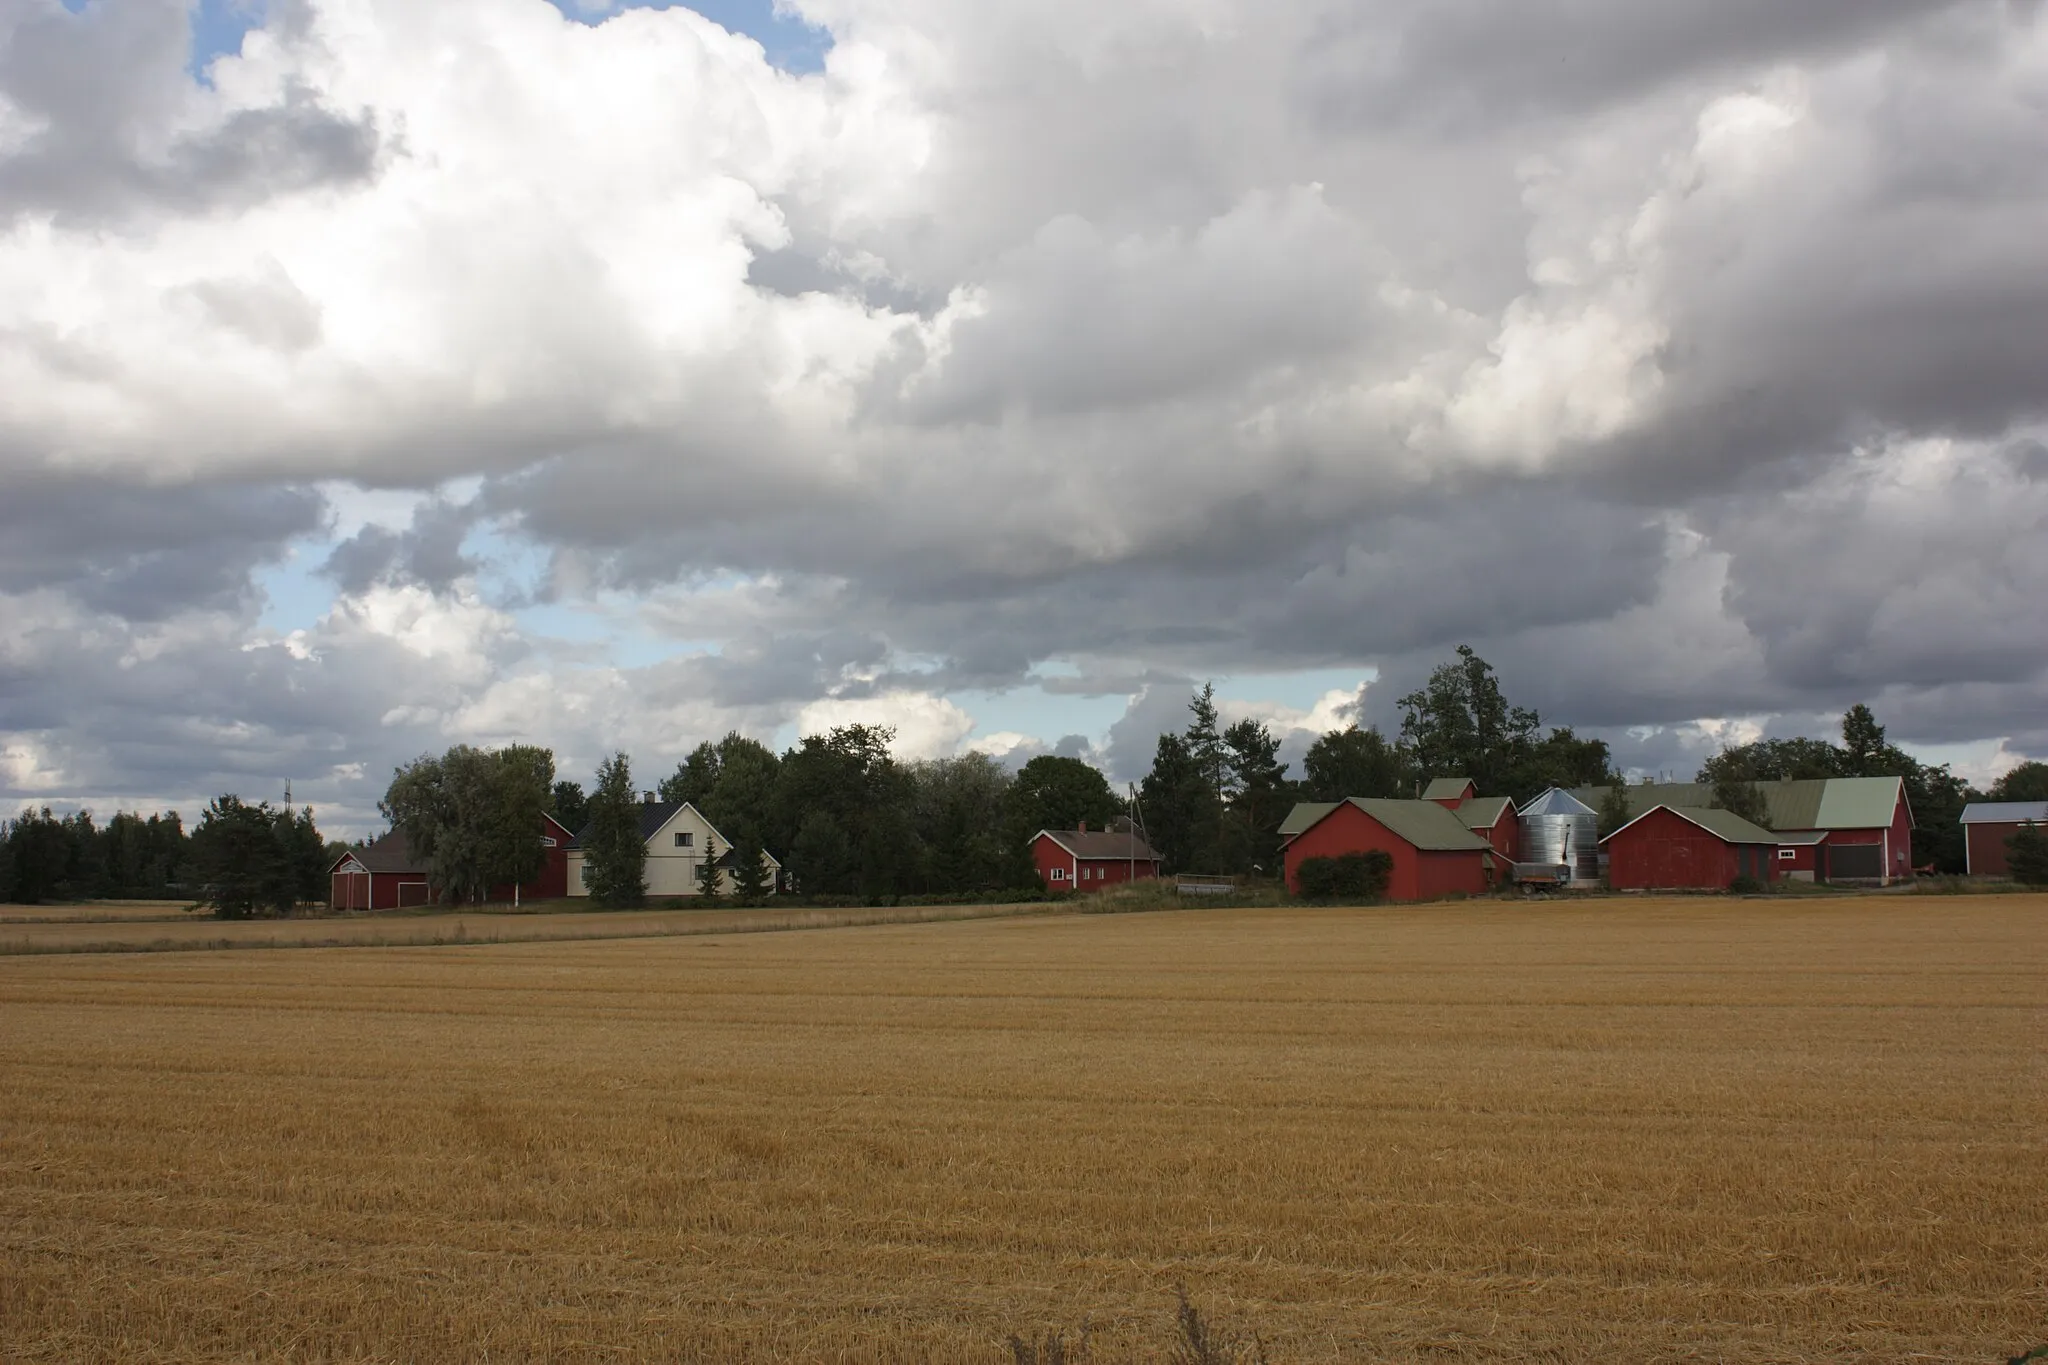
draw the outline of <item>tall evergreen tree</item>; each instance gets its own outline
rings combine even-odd
[[[595,901],[607,909],[637,908],[645,903],[647,889],[645,875],[646,845],[641,833],[640,803],[633,784],[628,757],[620,751],[600,763],[595,789],[590,798],[590,821],[582,842],[585,852],[585,881]]]
[[[1844,714],[1841,724],[1844,775],[1857,777],[1902,775],[1896,772],[1883,770],[1897,765],[1884,761],[1890,757],[1885,728],[1877,722],[1869,707],[1861,702],[1855,704]]]
[[[246,919],[262,915],[289,915],[300,902],[318,899],[324,892],[324,848],[309,807],[301,812],[274,809],[266,802],[251,806],[232,794],[216,798],[207,808],[192,835],[191,862],[201,886],[201,899],[221,919]]]
[[[1171,733],[1159,736],[1152,766],[1140,787],[1141,804],[1150,838],[1171,872],[1213,872],[1219,870],[1216,863],[1218,803],[1207,772],[1183,735]]]
[[[1229,810],[1230,837],[1227,842],[1227,867],[1238,874],[1258,869],[1270,874],[1278,869],[1279,827],[1296,799],[1296,785],[1286,778],[1287,765],[1278,760],[1279,741],[1263,722],[1247,719],[1233,724],[1223,735],[1234,789]]]
[[[715,837],[707,833],[700,859],[693,872],[699,896],[704,899],[715,900],[723,894],[722,875],[718,861],[721,851]]]

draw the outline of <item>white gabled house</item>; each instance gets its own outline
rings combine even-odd
[[[641,834],[646,843],[645,878],[649,898],[693,897],[703,894],[698,875],[708,851],[720,868],[720,893],[731,894],[736,890],[733,872],[732,843],[689,802],[658,802],[650,797],[639,806]],[[568,895],[583,898],[591,894],[585,880],[585,856],[580,837],[567,850]],[[764,850],[764,861],[769,873],[769,891],[772,895],[781,885],[781,864]]]

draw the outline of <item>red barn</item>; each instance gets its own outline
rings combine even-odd
[[[1407,902],[1434,899],[1453,894],[1483,894],[1488,888],[1495,856],[1489,843],[1438,801],[1353,798],[1341,803],[1300,805],[1282,826],[1285,873],[1290,892],[1300,894],[1299,867],[1306,859],[1383,849],[1394,860],[1387,898]]]
[[[2007,858],[2007,841],[2029,824],[2048,829],[2048,801],[1973,803],[1966,806],[1961,817],[1966,843],[1966,874],[1974,876],[2007,877],[2010,873]]]
[[[1900,777],[1873,777],[1767,781],[1754,784],[1767,812],[1766,822],[1779,836],[1816,835],[1799,843],[1791,857],[1780,860],[1779,868],[1798,880],[1868,882],[1886,885],[1912,875],[1910,835],[1915,823]],[[1704,784],[1645,784],[1623,788],[1634,812],[1662,805],[1675,809],[1707,809],[1715,799],[1712,786]],[[1610,793],[1609,787],[1576,788],[1571,795],[1596,810]]]
[[[1095,891],[1136,880],[1157,879],[1161,874],[1162,860],[1146,841],[1127,828],[1114,831],[1090,831],[1084,824],[1074,831],[1041,830],[1032,840],[1033,856],[1040,878],[1050,889],[1064,891]]]
[[[1510,864],[1520,860],[1521,825],[1518,813],[1512,799],[1507,797],[1475,797],[1467,797],[1454,811],[1461,823],[1487,841],[1504,862]]]
[[[435,900],[429,885],[429,871],[424,860],[415,857],[402,831],[393,831],[364,848],[348,850],[336,862],[330,872],[330,909],[385,910],[428,905]],[[541,837],[544,854],[542,869],[533,881],[517,886],[506,884],[490,888],[489,901],[506,903],[563,898],[567,895],[567,847],[573,835],[550,815],[542,814]]]
[[[1740,876],[1764,883],[1777,878],[1778,836],[1726,810],[1659,805],[1628,823],[1601,842],[1609,854],[1609,885],[1619,890],[1726,890]]]
[[[364,848],[349,850],[338,859],[331,870],[330,909],[383,910],[428,905],[433,901],[425,862],[414,857],[404,834],[394,830]]]

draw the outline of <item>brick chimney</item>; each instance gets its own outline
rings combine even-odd
[[[1085,820],[1077,821],[1077,832],[1083,834],[1088,833],[1088,825]]]
[[[643,791],[643,804],[652,805],[656,803],[656,792],[652,791]]]

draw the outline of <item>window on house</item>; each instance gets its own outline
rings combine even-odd
[[[1067,880],[1067,869],[1059,868],[1053,868],[1050,874],[1050,880],[1055,881]]]
[[[689,832],[676,832],[673,837],[675,848],[688,848],[693,846],[693,834]]]
[[[556,847],[557,841],[551,836],[544,835],[541,840],[542,846],[548,848]]]
[[[1797,855],[1796,849],[1792,848],[1781,848],[1778,852],[1778,856],[1781,861],[1791,860],[1795,860]]]
[[[578,870],[578,881],[579,885],[587,887],[588,874],[588,870],[587,866],[579,865]]]

